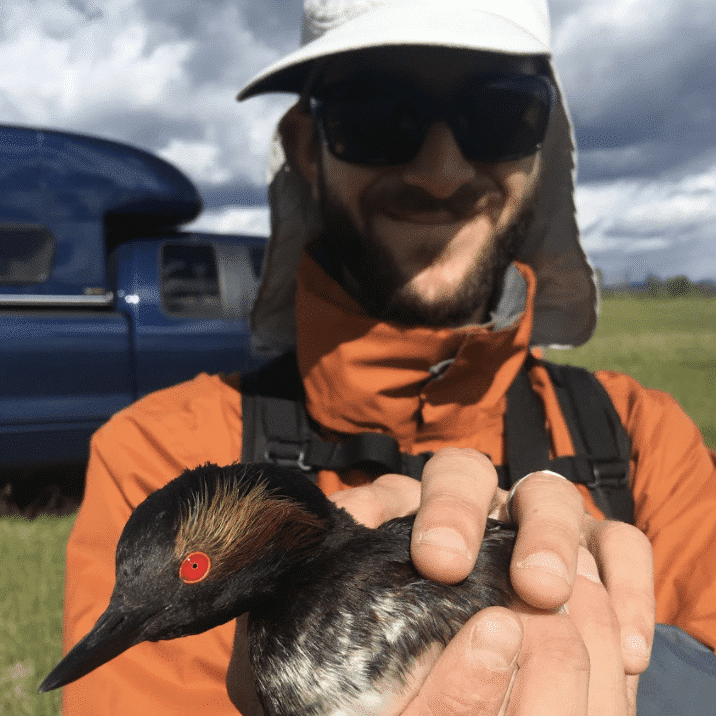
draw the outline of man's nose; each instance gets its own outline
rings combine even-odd
[[[476,175],[475,167],[466,160],[448,124],[443,121],[432,123],[417,155],[404,168],[403,179],[407,184],[419,186],[437,198],[446,198],[452,195],[457,189],[474,179]]]

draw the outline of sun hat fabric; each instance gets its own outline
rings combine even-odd
[[[312,61],[343,52],[389,45],[426,45],[522,54],[549,54],[550,28],[546,3],[529,0],[501,0],[498,4],[492,0],[306,0],[304,7],[301,47],[267,68],[247,84],[238,96],[240,100],[264,92],[300,92]]]
[[[292,92],[300,94],[315,66],[340,53],[386,46],[435,46],[514,54],[542,55],[549,60],[551,51],[549,15],[546,0],[304,0],[302,46],[254,77],[239,94],[238,100],[268,92]],[[583,344],[595,330],[598,298],[593,272],[579,243],[574,201],[574,145],[572,128],[556,73],[550,61],[550,69],[557,88],[557,99],[541,151],[542,179],[536,197],[535,218],[517,258],[533,267],[538,281],[531,343],[535,345],[573,346]],[[272,228],[250,324],[256,346],[284,351],[295,345],[295,283],[298,264],[305,245],[321,231],[320,210],[305,181],[286,164],[278,131],[272,145],[269,172],[269,199]]]

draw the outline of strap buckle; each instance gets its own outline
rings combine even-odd
[[[281,466],[296,468],[303,472],[308,473],[313,472],[313,468],[305,462],[307,450],[307,442],[301,443],[270,441],[263,455],[265,461]]]
[[[591,490],[597,488],[621,489],[629,486],[629,465],[628,461],[621,459],[601,459],[589,458],[593,478],[585,483],[587,488]]]

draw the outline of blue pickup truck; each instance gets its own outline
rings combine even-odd
[[[173,166],[148,153],[120,143],[65,132],[0,125],[0,471],[86,461],[89,435],[115,412],[149,392],[191,377],[200,372],[246,371],[266,358],[252,351],[247,319],[255,291],[266,239],[260,237],[220,235],[180,230],[201,212],[202,200],[193,184]]]

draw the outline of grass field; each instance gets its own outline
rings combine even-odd
[[[70,516],[61,518],[41,517],[31,521],[16,517],[3,517],[0,521],[0,713],[10,716],[57,716],[60,712],[59,692],[40,695],[36,694],[37,686],[61,656],[61,614],[64,562],[64,548],[74,517]]]
[[[583,365],[591,369],[610,368],[631,374],[646,386],[664,389],[673,394],[697,423],[712,447],[716,447],[716,416],[712,399],[716,386],[716,299],[654,299],[614,298],[605,302],[598,331],[587,345],[579,349],[549,352],[549,359]],[[59,698],[56,693],[37,695],[35,689],[60,656],[61,612],[63,581],[64,546],[73,521],[73,516],[60,518],[43,517],[30,522],[19,518],[1,518],[0,524],[0,713],[15,716],[59,716]]]
[[[605,300],[597,330],[588,343],[577,349],[547,351],[547,356],[550,360],[581,365],[590,369],[613,369],[629,374],[648,387],[661,389],[673,395],[700,428],[707,443],[716,450],[716,411],[713,406],[716,393],[716,298],[656,299],[621,297]]]

